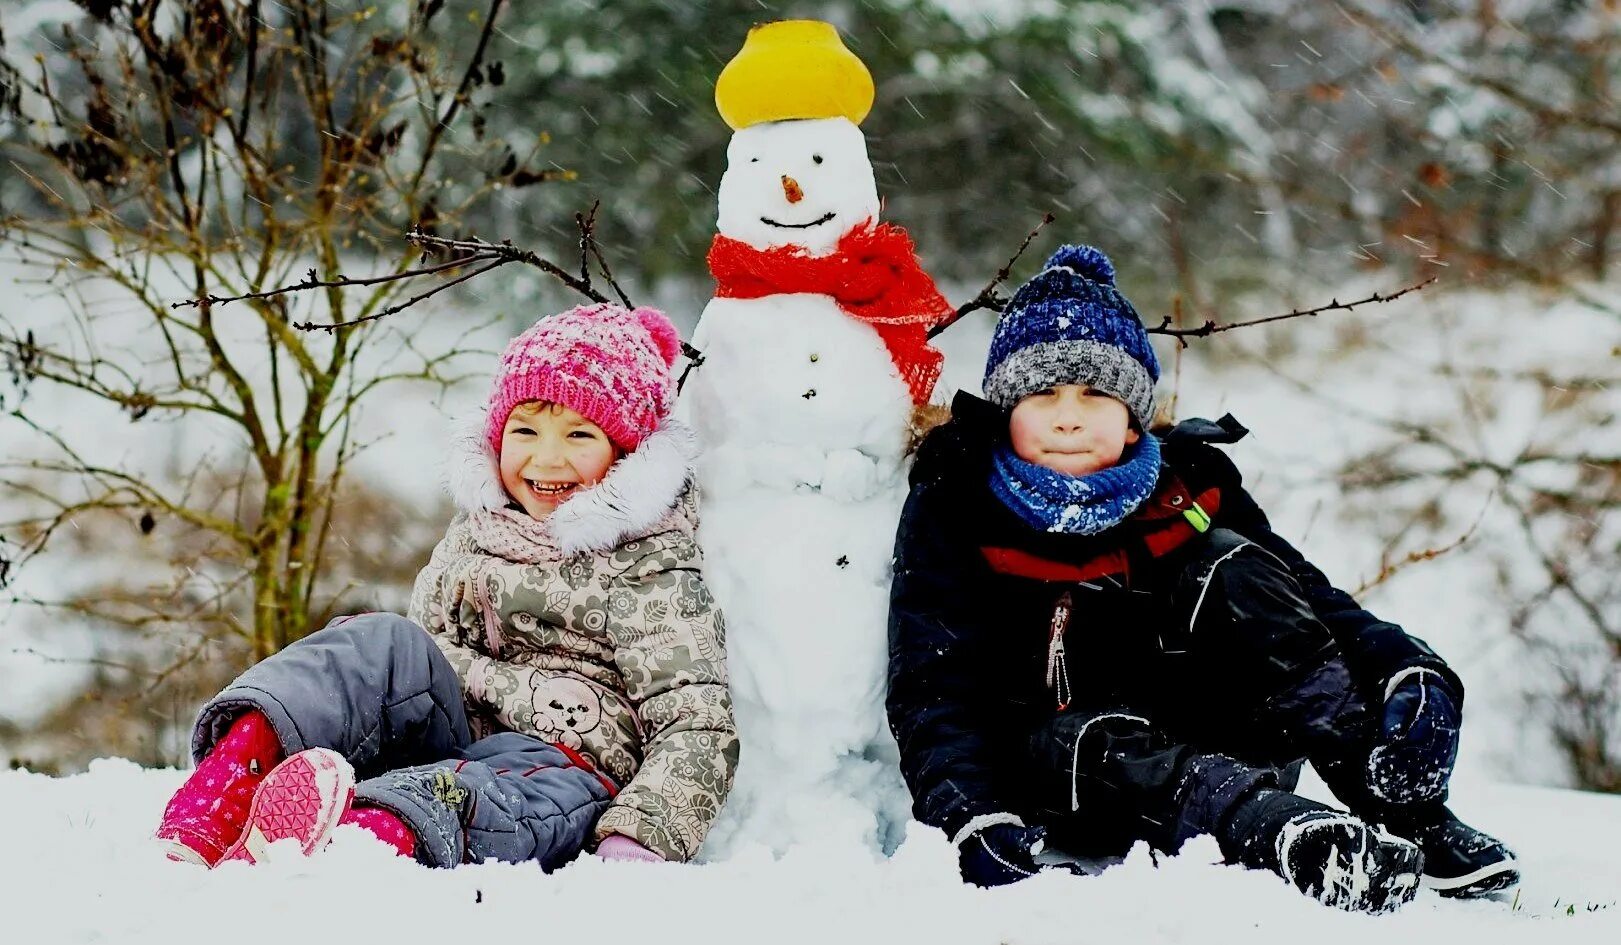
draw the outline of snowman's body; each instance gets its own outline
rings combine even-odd
[[[689,381],[682,402],[704,445],[700,469],[706,577],[726,615],[731,689],[743,748],[736,783],[704,852],[716,859],[758,842],[776,851],[802,843],[860,843],[872,848],[892,845],[909,806],[885,712],[888,590],[895,529],[906,493],[905,456],[913,400],[875,329],[847,313],[828,295],[797,293],[746,299],[717,297],[706,306],[693,341],[705,358]],[[719,231],[760,249],[794,244],[812,255],[828,253],[844,232],[877,216],[878,202],[862,135],[849,120],[835,118],[766,123],[737,131],[720,191]]]

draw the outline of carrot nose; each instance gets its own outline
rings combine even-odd
[[[791,177],[786,175],[782,175],[781,181],[785,196],[790,204],[794,204],[800,202],[804,197],[804,193],[798,182]]]

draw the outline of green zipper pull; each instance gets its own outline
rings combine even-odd
[[[1191,508],[1184,510],[1182,514],[1193,527],[1200,533],[1206,532],[1211,527],[1211,518],[1197,502],[1193,502]]]

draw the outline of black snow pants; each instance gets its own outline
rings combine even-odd
[[[576,756],[531,736],[507,732],[472,741],[458,678],[427,632],[402,616],[378,613],[343,618],[250,668],[204,707],[193,731],[193,758],[201,760],[241,714],[257,709],[269,719],[287,755],[318,746],[340,752],[357,770],[356,806],[381,806],[399,816],[417,836],[417,859],[427,865],[441,867],[488,860],[537,862],[548,872],[574,858],[582,850],[616,789],[611,781]]]
[[[1336,641],[1303,598],[1298,581],[1276,556],[1230,531],[1218,529],[1177,573],[1167,607],[1149,618],[1160,621],[1163,662],[1154,687],[1137,687],[1131,704],[1087,703],[1088,693],[1077,691],[1074,704],[1038,726],[1026,745],[1032,774],[1026,785],[1027,816],[1050,827],[1055,845],[1083,855],[1114,856],[1141,839],[1162,850],[1174,850],[1193,835],[1211,833],[1220,839],[1234,809],[1257,787],[1294,788],[1302,762],[1309,759],[1341,800],[1355,811],[1369,806],[1362,763],[1374,735],[1374,716],[1354,682]]]

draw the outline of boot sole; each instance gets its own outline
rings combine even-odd
[[[322,848],[352,802],[355,786],[354,770],[341,755],[328,749],[318,748],[296,753],[268,774],[253,797],[242,836],[222,857],[220,862],[234,861],[261,862],[269,857],[269,844],[288,838],[299,839],[304,857]]]
[[[1348,911],[1377,913],[1391,911],[1414,899],[1421,882],[1422,854],[1417,846],[1405,840],[1379,832],[1362,821],[1346,816],[1323,816],[1287,828],[1279,841],[1279,861],[1284,878],[1307,894],[1325,904]],[[1297,878],[1307,871],[1322,878],[1320,887],[1310,883],[1302,884]]]
[[[1517,862],[1511,857],[1459,877],[1438,877],[1427,875],[1422,878],[1423,887],[1436,891],[1439,896],[1450,898],[1477,898],[1515,886],[1521,880]]]
[[[199,852],[178,839],[170,837],[161,837],[154,840],[169,861],[210,868],[212,864]]]

